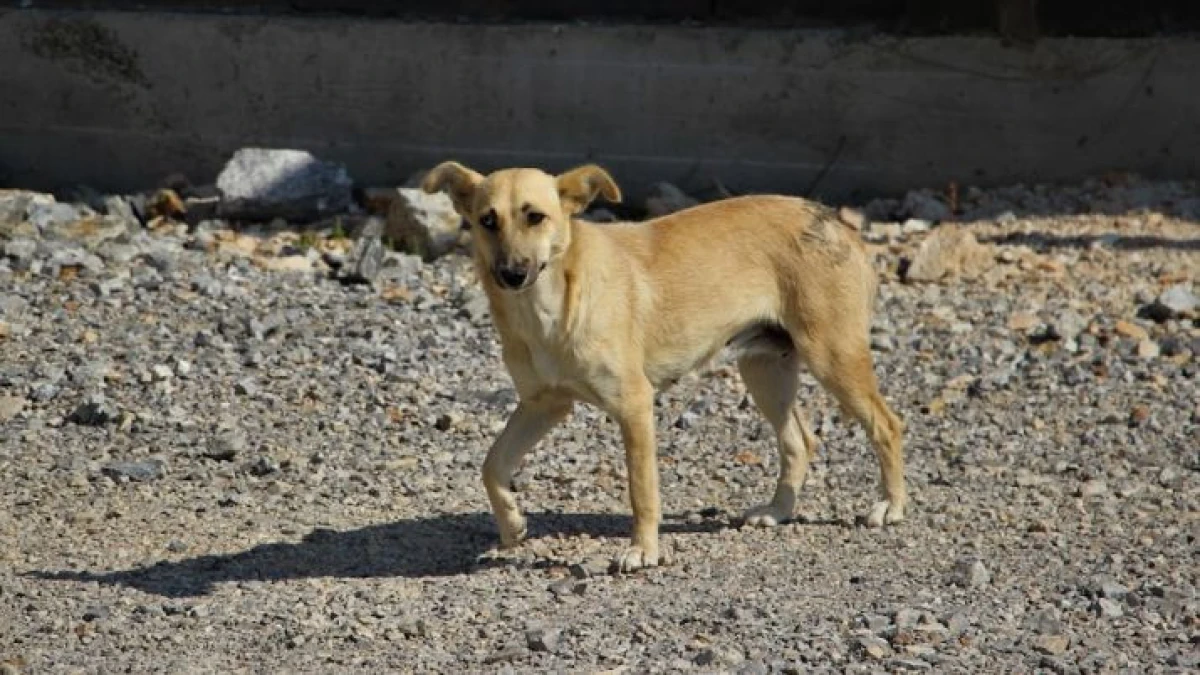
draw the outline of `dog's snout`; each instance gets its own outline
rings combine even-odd
[[[526,282],[530,273],[530,266],[523,264],[513,264],[501,266],[497,269],[497,276],[502,286],[512,289],[521,288]]]

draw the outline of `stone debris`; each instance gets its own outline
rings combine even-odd
[[[613,573],[630,524],[620,428],[604,413],[580,404],[519,465],[512,487],[528,520],[525,544],[487,555],[499,542],[481,477],[484,457],[518,403],[458,219],[442,209],[442,229],[458,243],[416,255],[393,249],[385,231],[393,200],[310,221],[232,221],[212,208],[223,197],[202,184],[176,177],[162,182],[184,205],[155,205],[155,190],[121,196],[76,189],[70,198],[0,190],[0,533],[0,634],[7,638],[0,662],[25,672],[89,669],[118,672],[260,669],[264,653],[279,671],[554,672],[1151,672],[1196,669],[1190,643],[1200,598],[1183,562],[1194,557],[1200,408],[1200,325],[1185,296],[1195,285],[1196,252],[1169,242],[1195,238],[1196,186],[1144,182],[960,190],[953,214],[940,187],[903,198],[861,209],[879,281],[870,339],[883,393],[904,421],[910,511],[892,531],[851,527],[875,498],[877,471],[864,435],[808,376],[796,392],[823,449],[809,468],[795,517],[776,528],[740,528],[742,510],[770,499],[779,460],[772,428],[758,413],[728,354],[654,398],[665,547],[674,562],[633,576]]]

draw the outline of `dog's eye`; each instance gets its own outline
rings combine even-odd
[[[527,220],[530,226],[535,226],[543,222],[546,218],[545,214],[537,212],[531,212],[527,214]]]
[[[495,231],[498,227],[498,220],[494,211],[489,211],[481,216],[479,220],[480,226],[489,231]]]

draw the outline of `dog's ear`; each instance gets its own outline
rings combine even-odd
[[[599,194],[607,200],[614,203],[620,203],[622,198],[620,190],[610,175],[602,168],[594,164],[588,164],[570,170],[556,177],[556,183],[561,202],[568,215],[574,215],[583,211]]]
[[[481,174],[466,167],[456,161],[445,161],[434,168],[422,179],[421,188],[428,193],[433,193],[444,190],[448,193],[456,209],[460,215],[466,217],[476,188],[484,178]]]

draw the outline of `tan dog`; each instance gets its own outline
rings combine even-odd
[[[903,520],[906,502],[902,446],[903,424],[879,394],[869,344],[869,326],[876,285],[875,274],[858,233],[840,222],[831,209],[802,199],[779,196],[745,196],[706,204],[641,223],[594,224],[574,218],[598,195],[617,203],[622,195],[608,172],[589,164],[554,177],[536,169],[506,169],[484,176],[455,162],[444,162],[422,181],[425,192],[448,191],[457,209],[471,224],[474,259],[501,340],[503,359],[520,401],[484,460],[483,479],[505,549],[517,545],[526,535],[526,523],[511,490],[511,479],[523,456],[581,401],[600,407],[618,422],[625,447],[633,517],[632,545],[616,559],[623,572],[660,564],[660,512],[653,393],[705,364],[727,346],[737,349],[739,370],[755,403],[777,432],[781,471],[772,501],[745,514],[748,524],[770,526],[790,518],[816,443],[796,402],[802,363],[867,431],[880,464],[883,501],[874,504],[865,519],[873,528]]]

